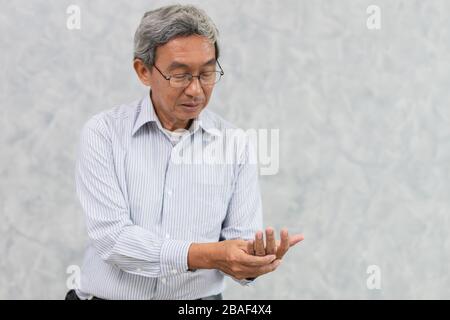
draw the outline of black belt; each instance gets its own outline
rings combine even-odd
[[[196,299],[197,300],[223,300],[223,297],[221,293],[220,293],[216,295],[212,295],[204,298]]]
[[[71,289],[66,295],[65,300],[81,300],[76,293],[75,290]],[[214,295],[198,299],[195,300],[223,300],[223,297],[221,293]],[[91,300],[108,300],[106,299],[99,298],[94,296]]]

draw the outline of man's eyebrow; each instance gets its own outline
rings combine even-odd
[[[204,66],[211,65],[215,65],[216,61],[216,59],[214,58],[210,60],[204,64],[202,65]]]
[[[187,65],[183,63],[175,61],[173,61],[169,66],[167,69],[169,71],[179,68],[189,68],[189,65]],[[213,65],[216,63],[216,59],[214,58],[201,65],[203,66],[212,65]]]
[[[189,68],[189,66],[185,64],[175,61],[173,61],[169,66],[167,69],[168,71],[179,68]]]

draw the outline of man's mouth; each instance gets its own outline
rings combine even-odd
[[[192,103],[187,103],[183,104],[180,104],[184,107],[188,109],[194,110],[198,108],[198,106],[199,108],[201,104],[200,103],[196,104]]]

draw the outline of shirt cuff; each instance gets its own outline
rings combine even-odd
[[[161,276],[165,276],[174,275],[187,272],[188,270],[188,254],[189,248],[192,242],[180,240],[166,239],[163,243],[161,247],[160,258]]]

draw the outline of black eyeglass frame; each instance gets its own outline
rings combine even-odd
[[[154,64],[153,66],[161,75],[164,79],[170,82],[171,78],[178,75],[190,75],[190,79],[186,86],[176,87],[173,88],[185,88],[189,86],[192,82],[193,78],[198,78],[199,82],[203,87],[204,85],[200,78],[201,74],[195,76],[190,73],[176,74],[171,75],[167,76]],[[224,74],[224,72],[218,60],[216,60],[216,62],[220,69],[220,71],[213,71],[217,73],[218,73],[219,77],[218,80],[211,84],[206,86],[212,86],[219,82],[221,78]]]

